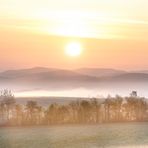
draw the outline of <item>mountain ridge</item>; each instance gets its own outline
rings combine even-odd
[[[38,90],[51,90],[55,91],[60,90],[70,90],[82,88],[85,89],[98,90],[104,89],[105,91],[114,90],[114,92],[118,90],[122,91],[124,90],[128,90],[128,92],[134,90],[141,90],[145,88],[148,88],[148,73],[133,72],[129,72],[120,70],[113,69],[91,68],[86,68],[70,70],[53,68],[36,67],[31,69],[11,70],[5,71],[0,73],[0,89],[7,88],[14,89],[12,90],[18,91],[29,90],[27,91]],[[91,73],[90,75],[88,74]]]

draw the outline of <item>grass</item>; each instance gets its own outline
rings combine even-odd
[[[148,124],[146,123],[125,123],[121,124],[115,124],[93,125],[72,125],[64,126],[42,127],[23,127],[18,128],[14,127],[4,128],[0,128],[0,148],[101,148],[110,147],[114,148],[119,147],[123,148],[124,147],[139,147],[148,147]]]

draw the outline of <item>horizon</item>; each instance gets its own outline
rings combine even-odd
[[[54,67],[50,66],[51,67],[43,66],[35,66],[31,67],[26,67],[20,68],[22,67],[18,68],[20,67],[16,68],[10,68],[12,67],[5,69],[0,69],[0,73],[3,72],[9,71],[13,70],[11,71],[24,70],[36,69],[41,68],[50,69],[65,70],[69,70],[74,71],[72,70],[87,69],[95,69],[110,70],[116,70],[128,72],[134,72],[143,71],[147,71],[148,69],[148,68],[144,69],[146,68],[143,69],[139,68],[140,69],[134,68],[136,69],[122,69],[114,67],[85,67],[71,68],[66,68],[56,67],[52,66]]]
[[[96,68],[92,68],[70,69],[62,69],[43,67],[34,67],[27,69],[19,69],[4,71],[0,73],[1,89],[7,88],[11,89],[14,93],[16,97],[42,97],[42,96],[46,97],[50,96],[69,97],[84,97],[91,98],[101,96],[106,98],[109,94],[113,96],[117,94],[123,96],[128,96],[130,92],[134,90],[138,91],[139,95],[144,97],[148,97],[148,93],[145,90],[146,86],[147,88],[148,71],[124,71],[116,69]],[[11,82],[16,82],[12,85]],[[48,71],[49,68],[49,73]]]

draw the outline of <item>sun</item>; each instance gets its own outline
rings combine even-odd
[[[80,43],[74,42],[72,42],[67,45],[65,50],[67,55],[73,57],[77,57],[77,56],[81,55],[82,51],[82,47],[81,47]]]

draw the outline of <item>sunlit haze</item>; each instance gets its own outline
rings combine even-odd
[[[80,68],[106,68],[119,70],[119,75],[121,72],[120,70],[128,71],[147,70],[148,68],[148,11],[147,7],[148,3],[146,0],[137,1],[133,0],[128,1],[116,0],[88,0],[84,1],[72,0],[57,0],[53,1],[47,0],[38,1],[32,0],[19,0],[21,1],[0,0],[0,71],[22,69],[38,67],[43,67],[25,71],[28,75],[28,71],[38,72],[53,68],[57,69],[72,70],[67,72],[63,71],[51,73],[39,75],[38,73],[30,76],[31,77],[17,77],[17,83],[15,77],[15,86],[10,82],[14,80],[11,73],[10,74],[11,79],[8,86],[6,79],[1,81],[6,83],[0,85],[18,91],[17,95],[27,95],[41,94],[48,95],[50,89],[50,95],[66,96],[83,96],[112,93],[128,94],[131,89],[139,90],[146,87],[145,83],[140,82],[142,86],[138,85],[133,85],[125,92],[125,88],[120,88],[124,85],[118,86],[121,90],[115,91],[109,89],[116,88],[111,86],[116,83],[110,84],[105,83],[101,84],[92,78],[90,74],[94,74],[97,72],[88,73],[74,71]],[[69,84],[65,84],[66,83],[70,83],[71,91],[67,91]],[[98,89],[95,93],[91,93],[95,88]],[[53,83],[51,82],[60,79],[57,83]],[[74,83],[77,77],[79,83]],[[93,87],[91,90],[85,90],[86,86],[89,89]],[[96,74],[105,74],[101,71]],[[142,94],[147,95],[147,93],[141,91]],[[16,70],[15,76],[19,76]],[[60,80],[64,80],[64,84],[60,81]],[[92,86],[93,85],[92,80],[96,84]],[[84,83],[83,79],[88,82]],[[52,79],[49,75],[53,75]],[[98,84],[102,85],[99,88]]]
[[[123,69],[148,69],[148,52],[147,50],[148,46],[147,42],[148,36],[148,11],[147,7],[148,3],[146,0],[137,1],[133,0],[128,1],[114,0],[109,1],[107,0],[102,1],[100,0],[86,0],[85,2],[76,0],[67,1],[69,0],[62,1],[58,0],[53,1],[41,0],[43,1],[25,0],[15,1],[0,0],[0,53],[0,70],[26,68],[37,66],[70,68],[91,67],[105,67]],[[81,55],[77,60],[71,59],[65,54],[65,47],[72,42],[78,42],[85,49]]]

